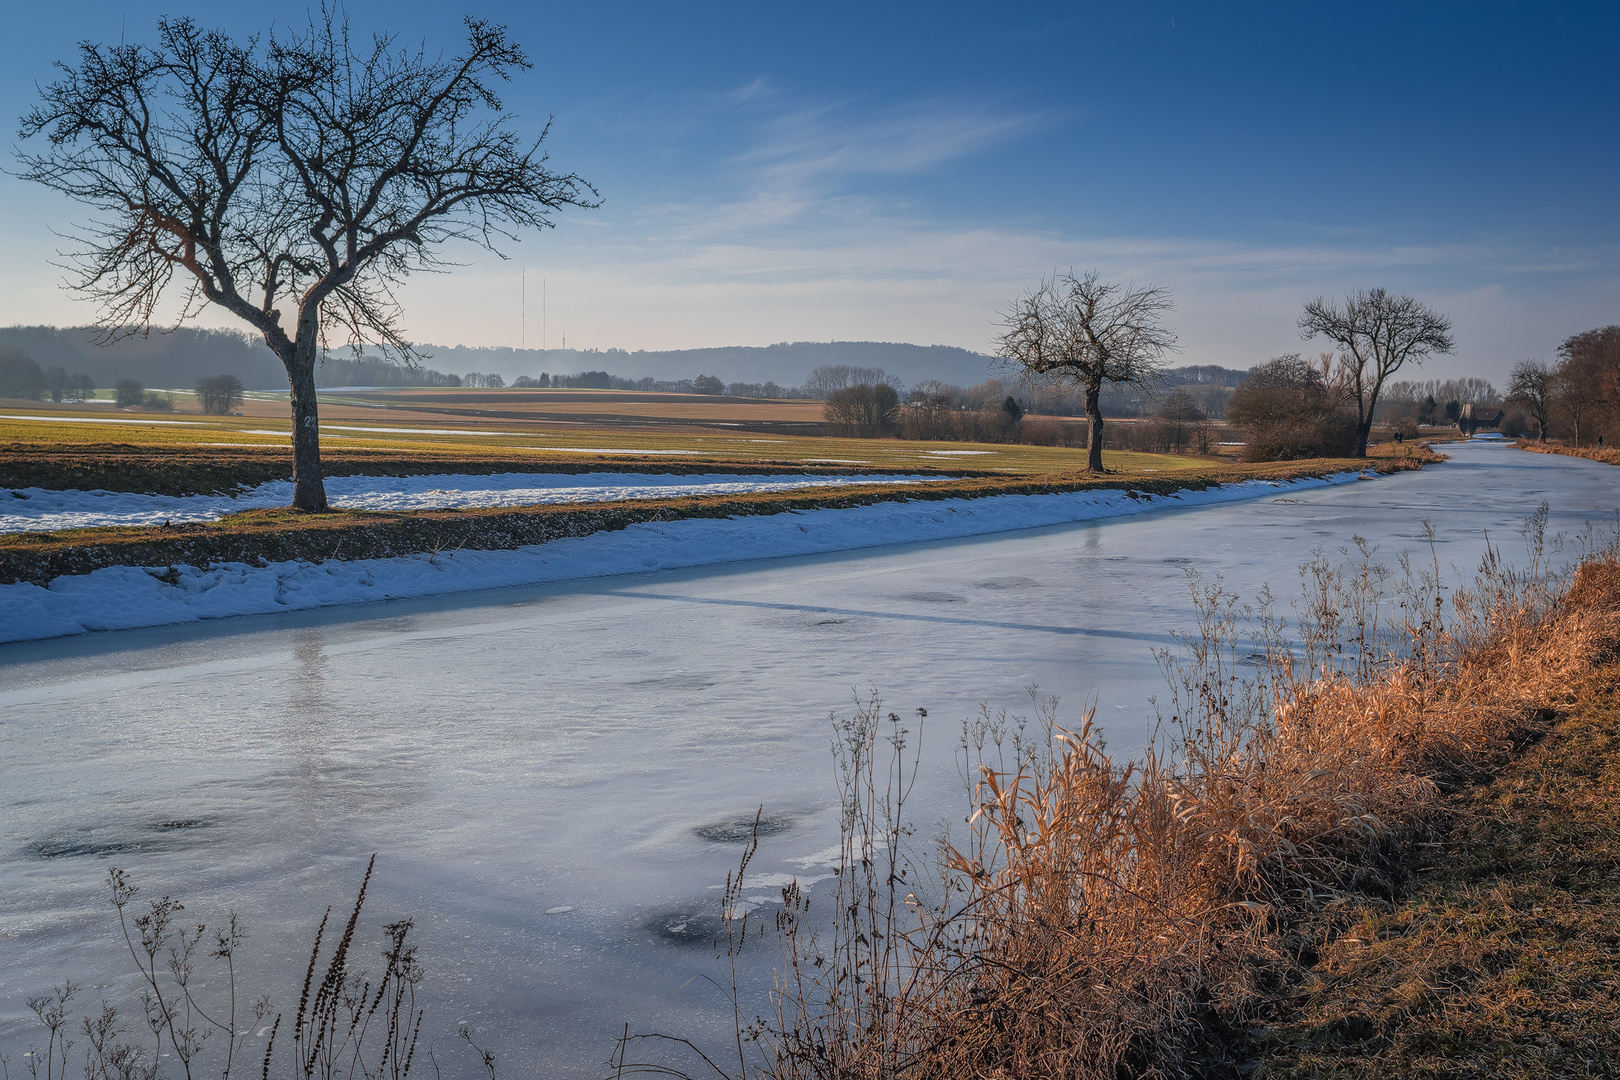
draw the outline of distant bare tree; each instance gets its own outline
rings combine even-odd
[[[805,391],[815,397],[825,399],[835,391],[860,386],[888,384],[898,392],[904,388],[900,378],[889,375],[880,367],[868,367],[837,364],[820,366],[811,371],[804,384]]]
[[[1558,379],[1557,373],[1540,361],[1527,359],[1517,364],[1511,373],[1508,385],[1508,398],[1525,406],[1538,423],[1540,441],[1545,441],[1548,433],[1550,411],[1555,396]]]
[[[36,361],[23,350],[12,345],[0,345],[0,398],[11,398],[29,400],[36,400],[44,393],[47,386],[47,377]]]
[[[142,386],[138,381],[131,379],[123,379],[117,381],[114,388],[116,405],[120,408],[128,408],[137,407],[144,403],[147,396]]]
[[[1364,458],[1375,411],[1385,381],[1408,362],[1420,365],[1429,355],[1451,353],[1454,348],[1450,321],[1424,303],[1409,296],[1393,296],[1382,288],[1352,292],[1341,306],[1320,298],[1307,303],[1298,325],[1306,340],[1322,334],[1340,347],[1340,376],[1345,390],[1356,402],[1358,417],[1355,456]]]
[[[894,430],[899,406],[899,397],[894,387],[886,383],[858,385],[834,391],[825,399],[824,412],[829,434],[867,438],[876,438],[891,434]]]
[[[195,388],[199,402],[205,414],[227,415],[243,402],[244,386],[236,375],[225,374],[202,379],[197,382]]]
[[[53,403],[61,403],[70,391],[71,387],[71,378],[63,367],[54,366],[45,370],[47,395]]]
[[[1099,399],[1105,384],[1150,385],[1162,368],[1165,355],[1176,348],[1176,336],[1162,321],[1173,307],[1168,290],[1151,286],[1139,287],[1103,282],[1095,271],[1078,278],[1071,273],[1046,279],[1016,300],[1003,315],[1003,332],[994,340],[998,358],[1009,367],[1018,369],[1028,378],[1055,378],[1083,389],[1089,429],[1088,471],[1102,472],[1103,421]]]
[[[468,17],[466,47],[450,60],[399,47],[385,34],[360,43],[326,6],[304,32],[237,42],[222,32],[203,32],[186,18],[159,20],[157,46],[81,44],[79,62],[41,92],[43,101],[20,122],[23,139],[44,138],[44,150],[21,156],[23,175],[92,207],[96,215],[81,229],[75,288],[101,303],[100,324],[108,338],[146,330],[178,273],[181,321],[214,303],[250,325],[284,364],[291,388],[296,508],[319,512],[328,508],[320,467],[314,365],[334,336],[355,348],[373,342],[392,358],[413,363],[419,356],[405,338],[395,291],[411,271],[444,266],[437,249],[450,240],[468,241],[491,250],[521,229],[548,227],[553,210],[596,205],[594,189],[576,175],[551,172],[541,148],[547,129],[526,143],[511,129],[496,90],[530,63],[502,27]]]

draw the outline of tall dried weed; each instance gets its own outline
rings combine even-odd
[[[1169,686],[1154,744],[1138,761],[1114,762],[1088,709],[1073,731],[1058,726],[1055,702],[1036,695],[1030,721],[987,713],[965,731],[962,746],[972,798],[964,827],[921,856],[913,851],[903,809],[915,763],[905,726],[873,696],[840,729],[844,847],[831,916],[812,921],[806,896],[790,885],[777,921],[786,949],[771,1016],[755,1030],[763,1055],[748,1072],[781,1080],[888,1080],[895,1077],[1174,1077],[1192,1072],[1189,1055],[1205,1024],[1240,1018],[1262,991],[1261,977],[1290,917],[1351,892],[1388,893],[1392,852],[1424,830],[1442,785],[1509,752],[1574,675],[1615,643],[1620,622],[1620,553],[1613,533],[1548,538],[1545,505],[1526,521],[1529,559],[1516,569],[1492,543],[1467,588],[1448,589],[1432,544],[1426,564],[1401,558],[1392,572],[1360,538],[1335,561],[1320,552],[1301,569],[1301,592],[1288,619],[1268,592],[1246,607],[1217,580],[1189,577],[1198,626],[1159,657]]]

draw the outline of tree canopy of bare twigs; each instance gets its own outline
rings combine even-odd
[[[296,508],[325,510],[313,368],[330,345],[377,346],[393,359],[413,364],[418,358],[405,335],[395,291],[412,271],[441,269],[445,243],[464,240],[490,250],[524,229],[549,227],[555,210],[597,206],[597,191],[578,175],[552,172],[542,148],[550,123],[532,141],[520,138],[496,91],[530,63],[502,26],[467,18],[465,47],[448,60],[382,35],[356,42],[345,22],[325,8],[302,32],[238,41],[184,18],[159,20],[156,46],[81,44],[77,65],[59,64],[60,75],[21,122],[20,136],[44,145],[21,156],[23,176],[70,196],[95,212],[73,235],[69,285],[100,304],[99,324],[107,338],[148,330],[165,299],[179,304],[179,322],[215,304],[250,325],[285,364],[291,389]]]
[[[1173,306],[1168,290],[1153,286],[1135,286],[1103,281],[1096,271],[1077,278],[1072,272],[1042,280],[1039,286],[1020,296],[1002,316],[1002,332],[995,338],[996,356],[1031,380],[1054,379],[1070,382],[1084,390],[1089,428],[1088,471],[1102,472],[1102,417],[1099,398],[1105,383],[1148,385],[1157,377],[1166,355],[1177,347],[1176,335],[1162,321]]]
[[[1554,411],[1576,446],[1587,445],[1594,436],[1601,439],[1605,433],[1615,440],[1617,408],[1620,403],[1620,325],[1610,325],[1570,336],[1560,344]]]
[[[1351,292],[1342,306],[1320,297],[1307,303],[1298,324],[1306,340],[1322,334],[1340,348],[1340,378],[1347,394],[1354,398],[1358,411],[1356,456],[1364,457],[1378,399],[1386,380],[1408,362],[1420,365],[1430,355],[1451,353],[1454,348],[1451,321],[1414,297],[1393,295],[1383,288]]]
[[[226,415],[242,403],[244,392],[243,385],[235,375],[225,374],[198,379],[195,387],[196,395],[202,410],[206,414]]]
[[[1558,383],[1558,374],[1544,363],[1527,359],[1516,365],[1511,373],[1508,385],[1508,398],[1525,406],[1538,423],[1540,441],[1545,441],[1548,432],[1550,412]]]

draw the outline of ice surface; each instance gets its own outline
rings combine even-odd
[[[112,567],[56,579],[46,588],[26,583],[0,585],[0,642],[275,612],[792,555],[848,550],[904,542],[993,533],[1065,522],[1139,514],[1167,506],[1209,505],[1350,482],[1362,474],[1349,473],[1325,479],[1247,482],[1165,496],[1111,490],[905,502],[884,502],[864,507],[636,524],[622,530],[503,551],[469,550],[370,560],[294,561],[258,566],[230,562],[205,569]],[[432,477],[396,480],[399,500],[452,498],[455,493],[428,488]],[[913,594],[912,598],[933,602],[958,600],[953,594]],[[372,479],[367,497],[381,503],[389,498],[374,489],[390,485]],[[543,492],[530,488],[518,492],[528,502]],[[513,494],[496,489],[486,498]]]
[[[839,476],[702,474],[693,475],[613,473],[562,474],[550,473],[508,473],[491,475],[440,475],[397,477],[344,476],[325,480],[330,504],[343,509],[403,511],[442,508],[477,508],[784,491],[833,486],[938,482],[950,478],[931,475]],[[104,491],[0,488],[0,533],[122,525],[132,526],[216,520],[233,512],[290,505],[293,493],[292,481],[274,481],[231,495],[168,496]]]
[[[1424,518],[1436,524],[1442,565],[1475,566],[1486,530],[1511,557],[1522,517],[1546,498],[1557,531],[1615,515],[1620,468],[1492,446],[1462,446],[1445,465],[1375,481],[1277,493],[1268,498],[997,534],[234,620],[0,646],[0,740],[7,766],[0,796],[0,1053],[25,1046],[26,999],[69,977],[126,1002],[135,990],[99,885],[110,865],[128,871],[150,896],[183,896],[189,917],[212,919],[234,904],[253,929],[242,980],[295,1004],[308,942],[325,906],[350,899],[370,852],[380,853],[362,939],[373,964],[381,922],[414,915],[427,977],[418,994],[445,1080],[481,1073],[456,1047],[455,1023],[468,1020],[511,1072],[595,1078],[622,1023],[716,1040],[726,1010],[696,974],[716,975],[708,943],[719,927],[719,891],[742,848],[699,830],[764,813],[788,825],[763,839],[742,898],[769,914],[773,890],[752,883],[824,875],[837,860],[837,818],[826,716],[875,684],[915,733],[914,707],[928,708],[914,816],[925,839],[935,821],[961,820],[967,806],[953,754],[959,724],[984,701],[1016,708],[1029,683],[1062,696],[1070,720],[1092,695],[1116,755],[1142,746],[1162,684],[1151,650],[1191,625],[1185,571],[1217,574],[1246,597],[1266,582],[1288,597],[1299,561],[1363,535],[1388,557],[1420,545]],[[759,1009],[772,958],[757,953],[745,1007]],[[951,604],[914,599],[930,593],[966,597]]]

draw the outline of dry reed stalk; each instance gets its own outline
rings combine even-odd
[[[1531,564],[1516,571],[1491,546],[1471,587],[1446,598],[1437,560],[1392,577],[1359,539],[1341,568],[1320,555],[1303,568],[1295,641],[1269,595],[1249,611],[1216,583],[1192,582],[1200,625],[1161,658],[1171,687],[1165,739],[1136,763],[1116,764],[1105,751],[1089,710],[1073,733],[1056,726],[1054,702],[1036,698],[1039,738],[988,715],[963,741],[976,766],[965,835],[943,845],[930,874],[920,876],[902,846],[903,730],[893,713],[886,721],[896,753],[885,777],[877,748],[886,722],[874,696],[844,728],[845,848],[832,924],[819,937],[808,929],[805,897],[790,886],[778,924],[788,949],[760,1076],[868,1080],[902,1077],[1168,1077],[1188,1074],[1188,1053],[1204,1020],[1239,1016],[1258,999],[1256,976],[1291,917],[1349,891],[1389,893],[1388,856],[1423,831],[1447,775],[1499,761],[1543,708],[1620,638],[1620,554],[1613,539],[1584,538],[1573,573],[1552,571],[1544,508],[1527,521]],[[1243,667],[1245,639],[1266,650],[1251,673]]]

